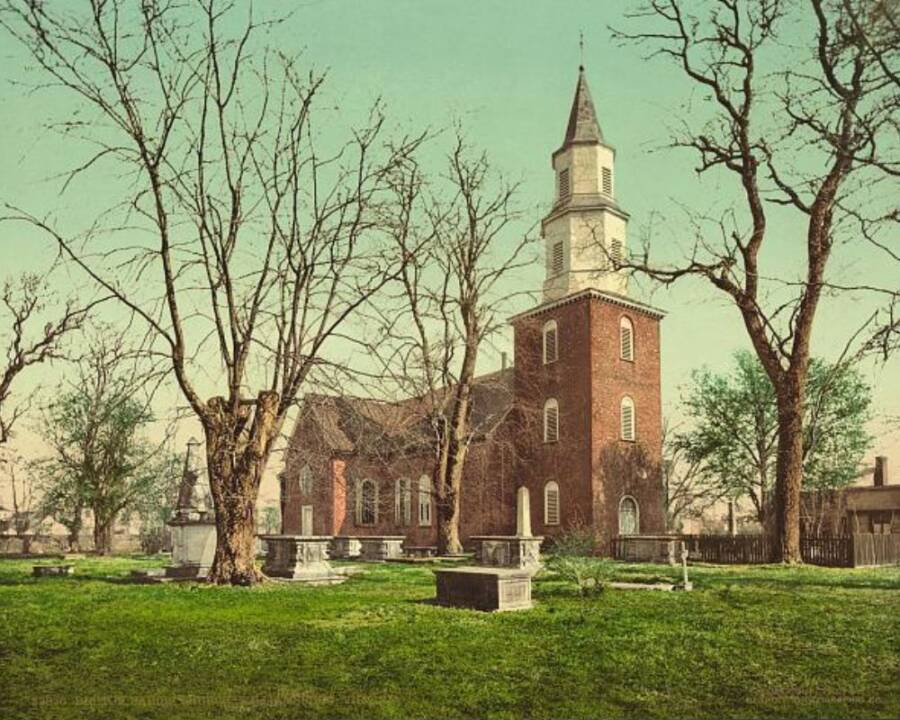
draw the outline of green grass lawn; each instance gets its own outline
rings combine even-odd
[[[694,593],[609,590],[584,599],[559,581],[538,578],[534,584],[535,610],[493,615],[428,605],[434,594],[432,573],[423,566],[373,566],[339,586],[311,588],[277,582],[254,588],[215,588],[196,585],[137,585],[126,582],[130,569],[163,564],[160,558],[79,560],[73,577],[32,579],[30,561],[0,560],[0,718],[358,718],[411,717],[424,718],[773,717],[900,718],[900,567],[874,570],[788,569],[777,567],[693,568]],[[676,575],[669,567],[608,564],[609,579],[664,579]]]

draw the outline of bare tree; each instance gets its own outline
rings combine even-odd
[[[28,368],[63,357],[61,343],[67,335],[80,330],[92,306],[82,307],[73,300],[67,302],[61,311],[52,311],[50,305],[51,291],[44,279],[34,274],[25,274],[15,279],[7,279],[3,285],[0,312],[0,340],[5,346],[5,358],[0,370],[0,445],[7,443],[11,438],[14,426],[30,406],[29,397],[13,405],[12,398],[14,384]]]
[[[44,518],[41,508],[40,497],[33,476],[19,455],[8,451],[0,454],[0,466],[4,469],[9,483],[10,497],[12,505],[11,511],[10,526],[17,538],[21,540],[23,554],[31,553],[31,543]]]
[[[361,127],[349,130],[349,141],[328,144],[312,123],[324,77],[301,72],[295,60],[257,45],[258,31],[273,23],[249,18],[237,36],[223,30],[238,10],[238,4],[205,0],[190,4],[98,0],[60,5],[7,0],[2,22],[29,51],[42,72],[93,110],[97,119],[88,138],[100,147],[70,178],[101,163],[111,162],[132,181],[112,228],[119,246],[111,250],[98,228],[82,243],[27,212],[13,213],[51,234],[68,257],[154,330],[183,395],[203,427],[217,527],[217,548],[209,579],[215,583],[251,584],[262,578],[255,565],[254,510],[262,475],[288,412],[311,373],[328,364],[324,351],[329,340],[350,340],[340,331],[361,305],[398,276],[400,262],[381,223],[384,203],[392,200],[388,185],[423,140],[421,135],[389,141],[379,104]],[[339,133],[340,115],[333,116],[323,132],[332,138]],[[154,288],[159,295],[143,297],[139,288]]]
[[[900,95],[895,79],[900,57],[900,37],[885,23],[877,24],[878,32],[861,32],[881,7],[886,13],[888,4],[861,0],[807,0],[803,2],[719,0],[698,4],[681,0],[652,0],[633,16],[651,29],[615,32],[619,38],[653,46],[655,54],[673,61],[710,102],[711,114],[704,123],[697,111],[674,143],[699,155],[699,174],[719,173],[734,180],[743,208],[730,210],[712,222],[699,221],[694,249],[683,263],[664,264],[651,261],[647,249],[619,265],[667,284],[688,276],[703,277],[736,305],[755,351],[775,389],[777,401],[776,521],[779,557],[786,562],[799,562],[800,496],[803,462],[803,415],[814,321],[823,295],[836,292],[870,292],[883,299],[888,315],[862,349],[889,348],[897,330],[898,288],[835,281],[827,272],[835,248],[843,242],[857,252],[867,246],[893,264],[900,256],[882,236],[900,220],[896,192],[879,195],[879,189],[900,177],[900,156],[896,139]],[[800,279],[763,271],[763,250],[784,240],[769,227],[769,209],[773,204],[798,215],[804,225],[805,262]],[[793,46],[798,28],[810,28],[809,56]],[[765,73],[761,68],[781,62],[780,69]]]
[[[670,426],[668,421],[663,422],[663,462],[662,473],[666,512],[666,525],[669,530],[677,529],[685,518],[691,516],[695,518],[726,496],[721,489],[705,481],[702,471],[702,463],[689,457],[682,444],[678,442],[678,428]]]
[[[474,438],[491,430],[472,421],[474,389],[479,352],[504,324],[502,307],[512,295],[504,290],[510,276],[527,262],[523,256],[530,239],[527,234],[516,235],[514,224],[522,215],[515,205],[516,187],[495,174],[486,155],[473,153],[458,128],[448,160],[446,183],[431,184],[415,169],[397,184],[395,239],[402,256],[410,259],[402,268],[398,310],[382,317],[384,333],[380,340],[390,351],[386,364],[390,378],[404,397],[418,398],[417,411],[428,431],[427,451],[433,458],[432,485],[437,517],[439,554],[462,553],[459,528],[461,491],[467,455]],[[491,425],[497,418],[483,418]]]

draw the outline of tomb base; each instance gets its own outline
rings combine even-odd
[[[358,538],[361,546],[360,559],[364,561],[373,562],[382,562],[403,557],[403,543],[405,536],[364,536]]]
[[[479,565],[489,567],[503,567],[519,569],[534,573],[541,569],[540,548],[543,538],[539,536],[474,536],[469,539],[476,545],[476,561]]]
[[[531,574],[527,571],[505,568],[464,567],[460,568],[444,568],[435,570],[437,594],[436,602],[441,606],[473,609],[488,612],[522,610],[533,607],[531,596]]]
[[[348,536],[336,536],[332,538],[330,549],[330,557],[334,559],[353,559],[360,557],[360,543],[359,538]]]
[[[262,572],[268,576],[316,585],[335,584],[345,581],[347,575],[336,573],[328,561],[328,549],[333,537],[326,536],[269,535],[260,535],[260,539],[266,543],[266,554]]]

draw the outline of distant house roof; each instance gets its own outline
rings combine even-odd
[[[860,487],[849,487],[844,490],[847,504],[847,509],[853,511],[867,511],[900,510],[900,485],[894,484],[880,486]]]
[[[420,451],[432,443],[433,433],[429,420],[429,403],[424,397],[416,397],[397,402],[332,395],[309,394],[304,397],[292,444],[294,447],[305,440],[297,434],[305,424],[310,423],[318,430],[319,439],[329,451],[337,453],[376,452],[388,454]],[[477,377],[472,390],[470,424],[477,440],[489,434],[504,420],[513,405],[512,368]]]

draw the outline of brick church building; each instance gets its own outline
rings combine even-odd
[[[615,152],[601,132],[584,71],[581,67],[563,143],[551,156],[557,195],[541,226],[546,256],[542,303],[510,319],[514,335],[514,366],[479,378],[472,393],[472,425],[476,430],[465,468],[461,504],[462,542],[472,535],[511,534],[515,531],[515,494],[521,484],[529,489],[534,533],[551,537],[572,527],[591,528],[604,549],[615,535],[662,533],[665,526],[661,474],[660,311],[628,297],[627,275],[614,269],[614,260],[625,251],[628,214],[617,204],[615,189]],[[418,398],[395,402],[309,394],[304,400],[280,477],[283,532],[322,535],[405,535],[410,546],[436,545],[437,532],[430,476],[433,462]]]

